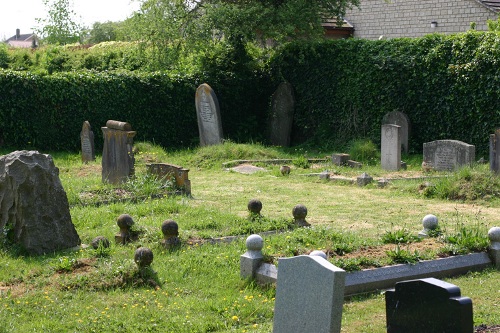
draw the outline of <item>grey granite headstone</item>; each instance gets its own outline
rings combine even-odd
[[[37,151],[16,151],[0,157],[0,231],[0,242],[4,236],[10,241],[20,245],[31,254],[37,254],[50,253],[55,251],[79,246],[81,242],[73,224],[71,218],[67,196],[59,178],[59,171],[50,155],[41,154]]]
[[[276,290],[276,296],[273,329],[274,333],[335,332],[340,332],[341,327],[342,309],[344,295],[345,271],[333,265],[322,257],[316,256],[302,256],[279,259],[279,271]]]
[[[387,124],[389,125],[382,125],[381,132],[381,165],[382,169],[389,170],[399,170],[401,166],[401,138],[400,133],[401,127],[397,125]]]
[[[104,143],[102,161],[102,181],[114,184],[118,184],[124,182],[135,173],[135,160],[133,150],[133,138],[137,132],[131,130],[131,126],[129,123],[112,120],[108,120],[105,127],[101,127],[104,138]]]
[[[475,146],[456,140],[438,140],[423,144],[423,160],[435,170],[452,170],[462,166],[471,165],[475,160]]]
[[[85,121],[82,126],[82,130],[80,134],[81,142],[81,148],[82,162],[87,163],[95,160],[94,138],[94,134],[88,121]]]
[[[200,141],[200,145],[203,146],[219,144],[222,142],[223,136],[222,126],[219,105],[217,97],[212,89],[208,84],[204,83],[199,86],[196,91],[195,102],[196,106]]]
[[[295,99],[293,93],[293,88],[291,84],[287,82],[282,82],[272,96],[270,120],[270,143],[273,145],[286,147],[290,146],[291,134],[294,114],[295,106]]]
[[[473,324],[472,299],[465,297],[461,297],[460,289],[455,285],[433,278],[428,278],[417,280],[405,281],[397,283],[394,290],[389,290],[385,293],[386,307],[387,333],[423,333],[470,333],[474,331]]]
[[[397,111],[393,111],[385,114],[382,120],[382,124],[392,124],[397,125],[401,127],[400,135],[401,139],[401,147],[403,152],[408,153],[408,142],[411,128],[409,119],[407,115],[401,112]]]

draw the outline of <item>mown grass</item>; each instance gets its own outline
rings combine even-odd
[[[278,165],[266,165],[267,172],[245,175],[223,170],[222,163],[229,160],[283,158],[300,161],[302,156],[317,157],[302,150],[292,152],[257,144],[241,145],[229,142],[223,145],[183,151],[169,152],[149,143],[136,143],[136,180],[145,179],[145,163],[166,162],[189,168],[193,197],[167,196],[155,199],[146,194],[162,185],[153,183],[136,183],[134,195],[142,199],[82,205],[81,193],[113,188],[101,183],[100,160],[83,166],[78,154],[52,153],[71,204],[71,216],[83,243],[89,244],[95,236],[103,235],[112,241],[109,251],[97,251],[90,248],[75,252],[63,252],[34,257],[25,255],[21,248],[4,244],[0,248],[0,306],[1,332],[271,332],[275,289],[256,285],[239,277],[239,256],[245,252],[245,236],[251,233],[279,229],[285,232],[265,237],[264,253],[269,259],[306,253],[318,249],[331,253],[332,262],[349,270],[390,263],[366,257],[349,259],[345,256],[357,249],[384,244],[383,235],[391,234],[400,247],[399,255],[402,260],[408,259],[404,242],[398,240],[410,239],[422,229],[421,219],[429,212],[438,216],[443,233],[458,252],[479,245],[479,250],[484,250],[485,232],[497,223],[500,210],[494,192],[490,198],[466,202],[430,198],[419,190],[420,181],[398,181],[382,189],[373,184],[363,188],[304,176],[326,168],[346,177],[354,177],[365,171],[378,178],[387,175],[376,165],[364,166],[362,170],[354,170],[325,163],[301,168],[299,163],[293,165],[291,174],[285,177],[280,174]],[[463,295],[473,298],[475,324],[500,324],[500,315],[496,307],[500,296],[497,284],[500,272],[490,270],[447,280],[461,287]],[[380,292],[347,300],[344,307],[342,332],[385,332],[385,311],[383,297]],[[124,213],[130,214],[142,233],[139,241],[124,246],[114,244],[114,236],[118,231],[115,218]],[[162,248],[161,222],[173,218],[180,226],[181,247],[170,250]],[[155,257],[151,269],[140,273],[133,262],[133,253],[138,246],[146,246],[152,249]],[[308,209],[307,221],[314,227],[306,229],[293,227],[291,211],[294,205],[303,203]],[[264,205],[259,219],[251,221],[246,204],[253,198],[259,198]],[[242,234],[242,237],[230,243],[199,243],[194,240]],[[406,172],[417,172],[418,156]]]

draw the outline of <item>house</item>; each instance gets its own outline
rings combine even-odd
[[[473,21],[476,30],[483,31],[488,30],[486,23],[488,19],[497,20],[500,13],[500,0],[371,0],[360,0],[360,6],[347,11],[345,18],[354,28],[354,37],[370,39],[405,37],[420,37],[427,34],[436,33],[443,33],[447,34],[465,32],[470,29]]]
[[[5,41],[6,44],[12,47],[21,48],[34,48],[38,46],[38,40],[36,36],[32,33],[30,34],[22,34],[20,33],[20,29],[16,29],[16,34]]]

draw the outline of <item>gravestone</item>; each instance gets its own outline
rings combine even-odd
[[[433,278],[422,279],[399,282],[395,284],[395,289],[389,290],[385,293],[387,330],[388,333],[423,333],[469,333],[473,332],[473,324],[472,299],[465,297],[461,297],[460,289],[455,285]]]
[[[296,257],[279,259],[279,271],[277,283],[273,329],[273,333],[289,333],[322,332],[328,333],[339,332],[341,328],[342,308],[344,296],[344,288],[346,272],[319,256],[308,256],[302,255]]]
[[[438,140],[423,144],[423,158],[425,163],[435,170],[441,171],[446,170],[452,170],[462,166],[471,165],[475,160],[475,146],[456,140]]]
[[[41,154],[37,151],[16,151],[0,157],[0,231],[0,239],[5,236],[10,241],[20,245],[31,254],[43,254],[79,246],[81,242],[73,224],[71,218],[67,196],[59,178],[59,171],[50,155]]]
[[[272,96],[271,104],[270,125],[270,134],[269,132],[270,143],[275,146],[281,146],[286,147],[290,146],[290,142],[295,106],[295,101],[293,93],[293,88],[291,84],[287,82],[282,82]]]
[[[80,132],[81,144],[81,148],[82,162],[87,163],[91,161],[95,161],[94,137],[94,134],[88,121],[85,121],[83,124],[81,134]]]
[[[490,165],[490,169],[492,172],[499,173],[500,171],[500,129],[496,129],[494,134],[490,134],[489,155]]]
[[[382,169],[387,170],[399,170],[401,167],[401,137],[400,135],[401,127],[397,125],[388,124],[386,125],[382,125],[381,132],[381,165]]]
[[[190,181],[188,177],[189,169],[186,169],[180,166],[164,163],[152,163],[150,164],[146,164],[147,170],[148,173],[156,176],[162,181],[169,180],[170,177],[174,179],[176,188],[180,189],[182,193],[187,195],[191,195],[191,185]]]
[[[382,120],[382,125],[388,124],[392,124],[397,125],[401,127],[400,133],[401,143],[401,147],[403,152],[408,153],[408,144],[410,133],[411,128],[409,119],[407,115],[401,112],[397,111],[393,111],[385,114]]]
[[[204,83],[199,86],[196,91],[195,100],[199,132],[201,146],[215,145],[222,143],[223,135],[220,111],[218,100],[213,90],[208,84]]]
[[[126,181],[130,177],[134,175],[135,171],[134,165],[135,161],[133,150],[133,139],[136,133],[137,132],[131,130],[131,126],[129,123],[112,120],[108,120],[105,127],[101,128],[103,133],[104,141],[102,160],[102,181],[114,184],[119,184]]]

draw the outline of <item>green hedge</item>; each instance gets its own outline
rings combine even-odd
[[[422,143],[439,139],[457,139],[475,145],[479,156],[487,156],[489,134],[500,126],[500,33],[472,31],[456,35],[430,35],[422,38],[373,41],[355,39],[317,42],[301,41],[288,44],[267,61],[252,58],[242,45],[221,44],[198,60],[201,66],[188,74],[157,72],[104,71],[100,72],[74,70],[46,75],[0,69],[0,136],[6,145],[15,149],[30,148],[45,150],[79,150],[79,135],[83,121],[88,120],[93,127],[98,150],[102,147],[101,127],[110,119],[128,121],[137,132],[136,140],[152,141],[165,147],[185,147],[199,144],[194,98],[196,87],[203,82],[210,84],[218,96],[225,138],[240,142],[252,140],[264,142],[270,97],[280,81],[288,81],[294,86],[297,103],[292,144],[305,142],[338,151],[354,139],[367,138],[379,144],[381,120],[384,114],[396,110],[406,113],[411,121],[410,152],[422,152]]]
[[[356,138],[368,138],[379,144],[382,115],[388,112],[398,110],[408,115],[411,123],[410,151],[422,152],[422,143],[439,139],[457,139],[475,145],[479,154],[487,154],[489,136],[500,124],[500,34],[492,32],[470,32],[463,34],[446,36],[434,35],[413,39],[396,39],[384,41],[350,40],[315,42],[299,42],[288,45],[272,61],[273,75],[288,81],[295,87],[297,100],[294,138],[296,143],[312,138],[318,144],[331,143],[335,146],[343,145]]]

